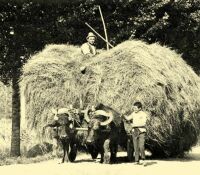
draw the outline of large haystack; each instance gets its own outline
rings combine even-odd
[[[47,121],[50,108],[56,106],[63,107],[70,103],[77,104],[81,95],[85,107],[89,103],[94,103],[101,102],[112,107],[121,113],[125,113],[130,111],[134,101],[140,101],[144,104],[144,109],[150,113],[150,119],[148,123],[148,136],[147,147],[152,151],[154,155],[167,156],[175,156],[187,151],[196,143],[199,130],[199,126],[198,122],[199,118],[200,100],[200,82],[199,78],[186,63],[182,60],[181,56],[168,48],[162,47],[157,44],[148,45],[140,41],[127,41],[107,52],[102,53],[93,58],[82,60],[80,55],[80,50],[72,46],[50,46],[40,53],[36,55],[25,65],[22,86],[25,90],[26,102],[27,103],[26,114],[34,126]],[[81,65],[87,65],[85,73],[83,75],[79,69]]]

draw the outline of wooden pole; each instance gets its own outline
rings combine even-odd
[[[105,23],[101,9],[100,5],[99,7],[98,5],[100,14],[102,21],[105,35],[106,43],[107,50],[109,50],[108,38],[107,31],[105,24]]]
[[[105,40],[97,31],[96,33],[96,30],[91,27],[88,23],[84,23],[96,34],[104,41],[109,44],[109,47],[110,45],[113,49],[114,46],[107,41],[106,42],[106,38]]]

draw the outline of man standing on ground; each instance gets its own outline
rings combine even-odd
[[[145,142],[146,128],[147,114],[143,111],[142,110],[142,106],[141,102],[135,102],[133,105],[133,112],[128,116],[124,116],[126,120],[132,120],[132,135],[134,148],[135,154],[135,164],[143,164],[145,159]],[[140,155],[141,153],[141,159],[139,159]]]

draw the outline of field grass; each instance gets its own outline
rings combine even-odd
[[[33,146],[39,143],[39,142],[35,137],[33,133],[27,133],[27,130],[23,129],[21,131],[21,157],[16,158],[12,157],[10,157],[11,136],[11,128],[12,126],[11,119],[7,119],[3,118],[4,119],[0,119],[0,165],[19,164],[29,163],[33,163],[42,161],[52,159],[53,157],[51,153],[42,156],[38,156],[33,158],[27,158],[26,155],[28,150]]]
[[[17,158],[13,157],[4,157],[2,158],[1,156],[0,161],[0,166],[6,165],[17,164],[26,164],[35,163],[43,161],[49,160],[54,158],[51,153],[44,155],[35,157],[33,158],[28,158],[24,156],[18,157]]]
[[[9,156],[11,141],[11,119],[6,119],[4,118],[0,120],[0,159],[4,158]]]

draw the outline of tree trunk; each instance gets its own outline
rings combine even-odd
[[[19,80],[18,76],[14,77],[13,76],[12,83],[12,128],[11,145],[11,156],[16,157],[20,156],[20,94],[18,80]]]

